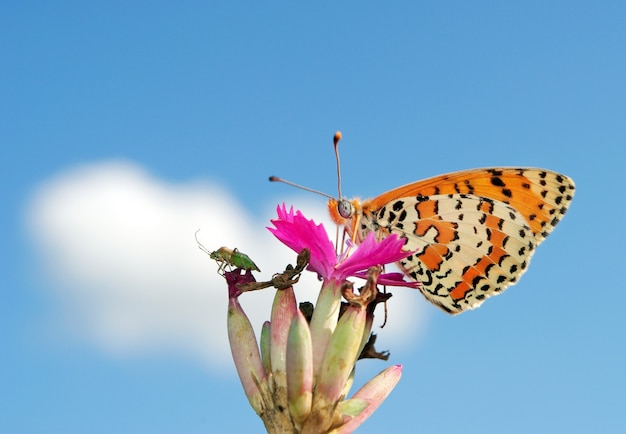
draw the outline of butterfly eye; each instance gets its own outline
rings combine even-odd
[[[354,209],[352,205],[349,201],[344,199],[340,199],[337,206],[339,215],[344,218],[351,218],[354,214]]]

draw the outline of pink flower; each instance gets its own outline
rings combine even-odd
[[[277,207],[278,218],[271,221],[276,228],[268,228],[278,239],[297,253],[307,247],[311,253],[310,265],[308,269],[315,272],[325,280],[332,280],[343,281],[350,276],[364,278],[367,269],[372,266],[383,265],[396,262],[415,252],[401,250],[405,243],[394,234],[384,238],[381,242],[376,241],[374,232],[370,232],[362,243],[346,258],[338,258],[333,245],[328,236],[323,224],[316,225],[312,220],[306,219],[300,211],[294,211],[292,206],[288,212],[284,204]],[[378,283],[383,285],[417,287],[417,282],[406,282],[401,273],[388,273],[378,276]]]
[[[370,341],[379,284],[416,287],[416,283],[405,282],[401,273],[380,274],[380,266],[400,260],[413,253],[401,250],[405,243],[394,234],[378,242],[374,233],[369,234],[359,246],[350,246],[351,256],[338,255],[323,226],[305,218],[300,211],[287,210],[284,204],[278,207],[278,218],[272,221],[274,228],[268,228],[278,239],[299,254],[306,248],[309,252],[308,269],[317,273],[323,280],[315,307],[308,318],[299,310],[293,286],[297,279],[286,288],[277,289],[270,317],[263,325],[259,342],[238,298],[247,285],[255,282],[249,257],[242,268],[218,255],[211,256],[219,265],[220,274],[226,279],[229,290],[227,322],[231,353],[245,393],[252,407],[262,419],[268,432],[331,432],[342,434],[352,432],[378,408],[401,378],[402,367],[398,365],[387,368],[368,382],[350,398],[348,398],[356,362]],[[366,279],[365,285],[354,292],[354,285],[346,280],[350,275]],[[258,283],[254,289],[276,286],[273,279]],[[342,299],[349,301],[342,308]]]

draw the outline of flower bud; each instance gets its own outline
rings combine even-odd
[[[311,337],[309,326],[303,314],[298,311],[292,322],[289,332],[287,348],[287,386],[289,409],[293,420],[299,425],[307,418],[311,410],[313,382],[313,355]]]
[[[266,376],[261,359],[255,335],[251,324],[240,305],[237,298],[229,298],[227,318],[227,327],[232,356],[239,376],[245,392],[251,405],[259,415],[264,411],[263,397],[264,393],[258,388],[266,386]]]

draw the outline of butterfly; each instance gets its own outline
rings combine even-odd
[[[426,299],[451,315],[478,307],[489,297],[498,294],[517,281],[527,268],[535,249],[555,227],[566,212],[573,198],[575,186],[571,178],[549,170],[533,168],[484,168],[457,172],[438,176],[396,188],[373,199],[363,201],[331,198],[328,203],[329,212],[334,222],[343,227],[357,244],[373,231],[381,239],[394,233],[405,242],[404,250],[415,252],[398,263],[404,274],[421,283],[419,289]]]

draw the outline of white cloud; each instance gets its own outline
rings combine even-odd
[[[295,254],[274,239],[265,228],[273,214],[275,204],[268,204],[268,215],[255,219],[221,187],[204,183],[173,185],[153,178],[138,166],[125,162],[109,162],[74,168],[46,182],[36,191],[29,208],[29,226],[32,237],[41,255],[43,267],[61,307],[54,315],[55,327],[79,337],[109,353],[120,355],[134,355],[158,353],[203,358],[214,369],[231,364],[226,334],[227,291],[224,281],[216,274],[216,264],[198,249],[194,237],[197,228],[200,241],[211,251],[221,246],[236,247],[251,256],[263,271],[261,279],[269,277],[295,261]],[[424,316],[417,292],[401,288],[394,290],[394,302],[390,304],[390,321],[381,333],[381,350],[406,339],[414,342]],[[274,291],[267,290],[242,295],[242,303],[257,330],[268,315]],[[289,200],[317,221],[327,221],[324,201],[306,196]],[[298,300],[314,300],[319,284],[309,272],[297,289]]]

